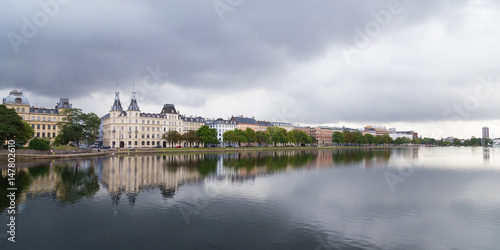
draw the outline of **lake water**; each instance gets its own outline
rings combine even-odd
[[[18,164],[17,187],[16,243],[7,241],[8,205],[6,186],[7,170],[2,168],[0,220],[0,249],[300,249],[500,249],[500,148],[393,148],[393,149],[284,151],[255,153],[213,154],[178,154],[106,157],[89,159],[61,160]]]

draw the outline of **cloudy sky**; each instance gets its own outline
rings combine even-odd
[[[184,114],[214,118],[242,114],[264,120],[285,121],[303,125],[344,125],[359,128],[366,125],[377,125],[417,131],[423,136],[468,138],[481,135],[481,127],[488,126],[495,137],[500,136],[500,46],[500,2],[491,0],[450,1],[438,0],[393,0],[311,0],[307,1],[289,0],[262,1],[258,0],[202,0],[164,1],[112,0],[107,1],[49,0],[12,0],[0,2],[0,94],[4,97],[18,84],[33,105],[53,107],[60,97],[69,97],[74,106],[101,116],[109,111],[118,85],[124,107],[130,102],[130,93],[135,83],[141,112],[159,113],[163,103],[173,103]]]

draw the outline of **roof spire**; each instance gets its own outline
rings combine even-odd
[[[118,89],[115,93],[115,99],[112,107],[111,108],[112,111],[123,111],[123,110],[119,97],[119,93]]]
[[[131,100],[130,104],[127,110],[130,111],[140,111],[137,102],[136,98],[135,83],[133,84],[133,88]]]

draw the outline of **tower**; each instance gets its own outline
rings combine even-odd
[[[482,137],[483,139],[487,139],[491,138],[489,136],[489,128],[487,127],[483,127],[482,130]]]

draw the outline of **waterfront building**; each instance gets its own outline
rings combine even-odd
[[[190,117],[184,116],[182,116],[183,124],[183,131],[186,132],[190,130],[197,131],[201,126],[205,125],[205,118],[198,116],[199,117],[188,116]]]
[[[305,132],[306,133],[310,136],[315,136],[315,130],[313,129],[309,126],[302,126],[296,125],[298,126],[294,126],[294,129]]]
[[[263,132],[267,131],[267,128],[275,126],[274,125],[274,124],[270,122],[264,121],[258,121],[258,125],[259,125],[258,131],[263,131]]]
[[[219,140],[219,144],[223,147],[229,146],[229,144],[223,142],[223,134],[227,131],[233,130],[237,128],[237,125],[235,121],[227,120],[221,119],[223,118],[219,118],[215,120],[206,120],[205,124],[209,126],[209,128],[214,129],[216,130],[217,134],[217,139]]]
[[[489,136],[489,128],[487,127],[483,127],[482,130],[482,137],[483,139],[487,139],[491,138]]]
[[[373,126],[366,126],[364,129],[365,134],[367,133],[371,134],[375,136],[379,136],[388,135],[390,134],[389,129],[388,131],[385,127]]]
[[[184,132],[183,127],[183,117],[173,104],[164,104],[160,113],[145,113],[140,111],[136,98],[136,92],[133,90],[131,100],[127,110],[124,110],[121,103],[118,90],[115,94],[115,99],[109,113],[102,117],[103,145],[115,148],[150,148],[158,146],[167,147],[168,143],[162,139],[162,135],[169,131],[175,130],[182,134]]]
[[[315,137],[320,145],[328,145],[332,144],[332,139],[333,129],[330,127],[322,126],[317,127],[313,128],[313,132]]]
[[[63,121],[63,115],[61,115],[62,111],[68,109],[72,109],[72,104],[70,103],[68,98],[61,98],[54,108],[47,108],[32,106],[31,107],[28,98],[23,95],[22,91],[15,89],[5,98],[3,98],[2,104],[9,108],[14,109],[22,118],[26,122],[34,129],[34,137],[48,139],[53,143],[55,138],[59,133],[59,127],[56,123]]]
[[[272,122],[273,126],[283,128],[289,132],[294,129],[294,128],[293,124],[289,123],[281,122]]]
[[[306,133],[310,136],[311,136],[315,137],[318,142],[318,144],[323,145],[328,145],[332,144],[332,135],[334,131],[331,127],[323,126],[314,127],[306,126],[294,126],[294,129],[305,132]]]
[[[241,116],[233,116],[230,120],[231,122],[235,122],[237,124],[237,128],[241,130],[246,130],[246,128],[250,128],[254,130],[254,131],[258,131],[259,129],[259,125],[257,121],[253,118],[250,118],[246,117],[239,115]]]

